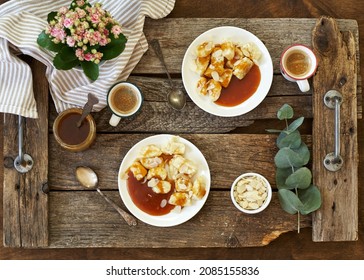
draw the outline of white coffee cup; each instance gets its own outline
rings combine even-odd
[[[280,69],[283,76],[289,81],[297,83],[301,91],[305,92],[309,91],[310,87],[308,80],[311,77],[315,74],[317,67],[317,59],[315,55],[311,49],[306,46],[300,44],[296,44],[290,46],[284,50],[281,56],[280,61]]]
[[[117,126],[120,121],[122,117],[129,117],[137,113],[142,105],[143,97],[141,92],[139,88],[135,85],[131,83],[127,82],[119,82],[112,86],[109,91],[107,97],[107,102],[108,106],[113,113],[108,123],[112,126]]]

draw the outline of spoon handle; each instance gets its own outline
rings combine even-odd
[[[80,127],[83,121],[92,110],[93,106],[99,102],[98,98],[91,93],[89,93],[88,96],[88,100],[86,104],[84,105],[83,110],[81,117],[77,123],[77,127]]]
[[[150,43],[155,52],[157,56],[161,62],[164,68],[167,75],[172,88],[173,88],[173,83],[170,75],[166,65],[162,51],[158,40],[156,39],[154,39],[150,41]]]
[[[137,224],[137,220],[131,215],[122,209],[106,196],[103,194],[99,188],[96,188],[97,192],[110,204],[114,207],[114,209],[118,211],[118,213],[122,216],[129,226],[136,226]]]

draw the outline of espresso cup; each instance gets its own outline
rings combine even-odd
[[[113,113],[108,123],[112,126],[117,126],[120,121],[122,117],[129,117],[137,113],[141,106],[143,99],[142,93],[138,87],[131,83],[127,82],[119,82],[112,86],[109,91],[107,97],[107,103],[109,108]]]
[[[317,59],[315,55],[311,49],[303,45],[295,44],[285,49],[282,54],[280,60],[280,68],[282,75],[289,81],[298,83],[299,89],[303,92],[309,91],[310,87],[308,80],[316,72],[317,66]]]

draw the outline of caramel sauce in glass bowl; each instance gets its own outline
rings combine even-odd
[[[74,152],[82,151],[87,149],[94,141],[96,137],[96,125],[94,120],[90,114],[85,118],[80,127],[77,127],[77,123],[80,118],[82,113],[82,109],[76,108],[72,108],[64,111],[59,114],[54,122],[53,127],[54,136],[57,142],[65,149]]]

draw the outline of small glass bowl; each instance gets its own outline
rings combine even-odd
[[[60,113],[57,117],[54,122],[53,127],[54,136],[56,140],[60,145],[62,147],[67,150],[72,152],[76,152],[83,151],[90,147],[90,146],[94,141],[96,137],[96,124],[93,118],[90,114],[87,116],[83,122],[88,122],[89,126],[88,133],[86,137],[82,142],[74,144],[69,144],[64,141],[61,137],[60,132],[60,126],[65,118],[71,114],[77,114],[80,118],[82,114],[82,109],[78,108],[70,108]],[[77,120],[75,120],[74,124],[76,127]]]
[[[249,214],[254,214],[262,212],[269,204],[271,200],[272,196],[272,189],[270,184],[266,178],[261,175],[257,173],[245,173],[236,178],[231,187],[231,197],[232,201],[236,208],[242,212]],[[255,209],[249,209],[248,206],[245,208],[243,207],[243,203],[249,205],[249,200],[240,198],[238,203],[237,199],[238,189],[237,191],[238,183],[245,178],[250,178],[258,184],[265,187],[266,191],[266,196],[262,204]],[[242,184],[242,188],[244,191],[240,193],[240,197],[242,197],[244,193],[249,192],[256,190],[253,186],[249,187],[253,190],[244,190],[244,185],[246,189],[248,184]],[[251,202],[254,203],[256,202]]]

